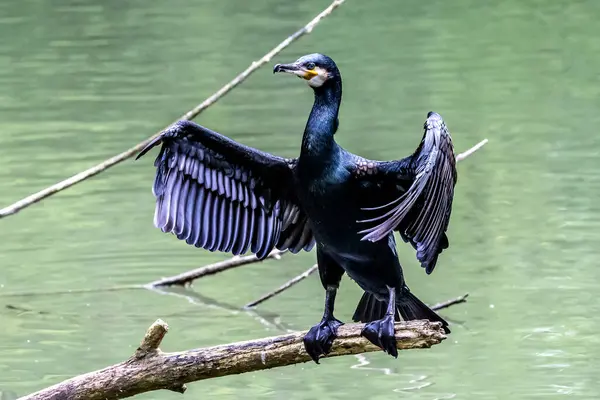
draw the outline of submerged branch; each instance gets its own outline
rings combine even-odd
[[[303,346],[303,337],[306,332],[299,332],[245,342],[241,342],[174,353],[164,353],[158,348],[168,329],[167,324],[158,319],[149,329],[139,347],[131,358],[121,363],[93,372],[78,376],[48,388],[22,398],[21,400],[74,399],[102,400],[107,399],[119,399],[154,390],[165,389],[181,393],[186,390],[186,383],[223,376],[238,374],[291,365],[311,361]],[[439,322],[419,321],[396,323],[395,332],[398,350],[428,348],[439,343],[446,338]],[[382,351],[360,335],[363,324],[348,324],[340,327],[329,357],[377,351]]]
[[[217,101],[245,80],[254,72],[267,63],[284,49],[303,36],[310,33],[319,22],[330,14],[346,0],[334,0],[330,5],[306,25],[284,40],[257,61],[252,62],[246,69],[208,98],[178,119],[191,120]],[[0,219],[14,214],[25,208],[102,172],[134,156],[162,132],[159,132],[129,149],[97,165],[20,200],[0,210]]]

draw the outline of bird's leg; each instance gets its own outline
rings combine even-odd
[[[338,289],[338,285],[327,285],[325,300],[325,307],[323,317],[320,323],[312,327],[305,336],[303,340],[306,351],[317,364],[319,364],[319,356],[329,354],[333,342],[337,335],[337,328],[344,323],[335,318],[333,314],[336,294]]]
[[[367,338],[370,342],[379,347],[385,352],[397,358],[398,354],[396,345],[395,328],[396,294],[396,289],[388,286],[389,298],[386,313],[384,318],[366,324],[361,333],[361,335]]]

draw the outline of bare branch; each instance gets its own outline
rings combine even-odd
[[[182,116],[181,119],[192,119],[205,109],[214,103],[247,78],[252,73],[263,65],[271,61],[272,58],[295,41],[301,37],[312,32],[314,28],[321,20],[329,15],[346,0],[334,0],[330,5],[306,25],[283,41],[278,45],[267,53],[259,60],[254,62],[244,71],[237,76],[231,81],[214,94],[208,98],[202,103]]]
[[[150,283],[145,286],[154,287],[176,285],[189,285],[194,280],[205,276],[215,274],[230,269],[249,264],[263,261],[269,259],[280,259],[281,255],[285,253],[285,251],[273,250],[264,260],[259,260],[255,255],[243,256],[235,256],[229,259],[223,261],[208,265],[174,276],[165,278]]]
[[[488,139],[484,139],[466,151],[461,153],[456,156],[456,161],[459,162],[463,160],[471,155],[485,145],[488,141]]]
[[[280,336],[174,353],[164,353],[159,350],[139,354],[139,350],[129,360],[100,370],[76,377],[22,398],[21,400],[78,399],[98,400],[111,399],[119,399],[154,390],[165,389],[184,393],[186,383],[206,379],[279,367],[311,361],[304,349],[302,340],[305,332],[298,332]],[[427,348],[439,343],[446,338],[439,322],[419,321],[396,323],[395,330],[398,350]],[[340,327],[329,357],[376,351],[381,351],[360,335],[363,324],[348,324]],[[159,320],[149,330],[145,337],[152,337],[166,333],[167,325]],[[152,345],[160,343],[160,339],[156,342],[152,341]]]
[[[334,0],[330,5],[306,25],[280,43],[261,58],[260,60],[252,62],[251,65],[232,80],[196,107],[184,114],[180,119],[190,120],[194,118],[204,110],[213,104],[245,80],[254,72],[291,44],[303,36],[310,33],[319,22],[330,14],[346,0]],[[15,203],[0,210],[0,218],[12,215],[27,207],[100,173],[134,156],[140,151],[153,139],[162,132],[159,132],[131,148],[97,165],[20,200]]]
[[[435,311],[442,309],[444,309],[456,304],[465,303],[469,295],[468,293],[462,296],[442,302],[438,303],[429,307]]]
[[[293,278],[278,288],[264,295],[258,299],[247,304],[246,304],[244,308],[249,308],[254,307],[263,302],[277,295],[305,279],[313,273],[318,269],[318,265],[316,264],[301,274]]]

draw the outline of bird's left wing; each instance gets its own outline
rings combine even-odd
[[[417,258],[428,274],[434,270],[439,254],[449,245],[446,233],[451,213],[454,190],[457,178],[455,155],[450,134],[440,114],[430,112],[424,125],[424,134],[420,144],[414,154],[402,160],[381,162],[364,160],[361,174],[366,182],[378,190],[371,190],[374,197],[387,204],[364,208],[365,218],[361,222],[373,225],[359,232],[364,235],[361,240],[379,241],[395,230],[399,231],[404,241],[411,243],[417,252]],[[361,171],[360,162],[356,171]]]
[[[190,121],[179,121],[168,128],[142,150],[137,158],[142,156],[155,146],[162,142],[161,149],[155,161],[156,173],[153,190],[156,201],[154,224],[164,232],[171,232],[186,243],[212,251],[230,252],[236,255],[245,253],[248,249],[260,258],[266,257],[272,249],[289,250],[294,253],[312,248],[315,242],[307,217],[297,200],[294,182],[294,170],[297,159],[286,159],[246,146]]]

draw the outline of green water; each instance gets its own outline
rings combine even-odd
[[[185,398],[358,399],[520,399],[573,396],[590,399],[599,398],[600,268],[596,265],[600,231],[600,139],[599,2],[595,1],[556,1],[406,0],[368,1],[349,0],[337,12],[270,63],[292,61],[304,53],[324,52],[336,60],[344,78],[344,98],[337,140],[348,149],[370,158],[391,159],[408,155],[417,145],[427,110],[441,112],[451,130],[457,150],[464,150],[487,136],[491,143],[461,165],[450,229],[451,249],[444,253],[434,274],[427,276],[417,264],[412,250],[402,243],[399,250],[409,285],[424,300],[432,303],[470,292],[469,302],[442,312],[453,324],[453,333],[445,342],[429,350],[402,352],[397,360],[382,353],[348,357],[190,384]],[[315,260],[314,252],[253,265],[197,281],[193,293],[160,294],[144,290],[11,296],[7,293],[92,289],[144,283],[227,257],[191,247],[153,228],[152,159],[133,160],[0,222],[0,390],[23,395],[73,376],[127,359],[148,327],[159,316],[171,326],[162,349],[172,351],[279,334],[287,329],[306,329],[321,319],[323,291],[316,275],[260,307],[256,315],[238,308],[308,268]],[[213,92],[327,5],[328,0],[286,1],[237,1],[3,0],[0,7],[0,205],[5,205],[122,151],[160,129]],[[296,156],[313,95],[298,79],[273,75],[267,66],[196,120],[241,142],[284,156]],[[349,321],[361,292],[353,282],[345,278],[338,299],[338,318]],[[178,393],[152,392],[139,399],[180,399]]]

